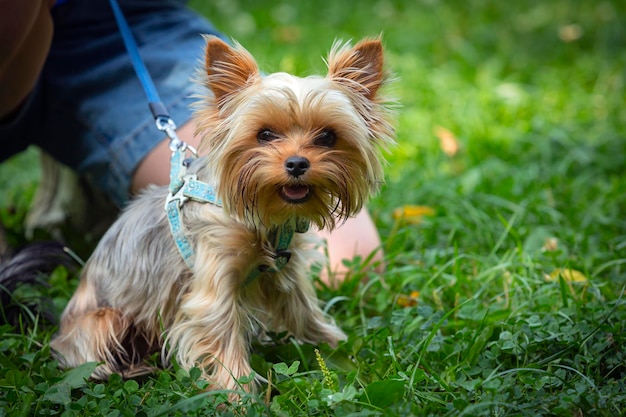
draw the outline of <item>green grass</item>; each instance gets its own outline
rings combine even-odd
[[[389,67],[398,79],[392,90],[402,106],[398,113],[398,144],[389,155],[388,183],[370,205],[385,244],[387,271],[381,275],[361,271],[356,261],[353,275],[340,289],[321,288],[320,296],[350,339],[336,350],[320,347],[321,365],[312,346],[285,345],[257,347],[252,361],[256,370],[271,379],[271,391],[244,398],[243,405],[220,409],[219,413],[240,415],[539,416],[617,416],[626,414],[626,215],[626,6],[618,1],[391,1],[333,1],[280,3],[224,0],[209,2],[195,1],[191,4],[212,18],[217,27],[249,48],[265,71],[287,71],[302,75],[324,71],[322,59],[335,39],[355,39],[383,34]],[[85,382],[91,365],[63,373],[51,358],[48,341],[56,328],[40,321],[35,326],[0,327],[0,416],[34,415],[137,416],[214,414],[226,396],[222,393],[204,393],[196,370],[167,369],[140,381]],[[13,242],[23,241],[21,223],[37,179],[24,165],[33,155],[1,166],[1,215]],[[73,275],[59,269],[51,276],[52,288],[40,290],[62,308],[76,283]],[[394,210],[411,204],[432,207],[434,214],[411,222],[394,217]],[[442,152],[437,134],[438,126],[450,130],[461,148],[453,157]],[[572,282],[557,270],[575,271],[584,281]]]

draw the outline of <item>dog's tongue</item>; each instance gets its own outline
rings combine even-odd
[[[284,196],[291,200],[299,200],[303,199],[308,196],[309,191],[308,187],[302,186],[286,186],[282,189]]]

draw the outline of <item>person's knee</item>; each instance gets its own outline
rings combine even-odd
[[[328,267],[323,269],[321,279],[326,282],[341,281],[350,273],[350,268],[345,262],[349,265],[352,260],[359,258],[364,268],[380,272],[384,272],[384,254],[380,237],[374,223],[366,209],[363,209],[356,217],[348,219],[343,225],[331,232],[325,231],[318,232],[327,243]]]

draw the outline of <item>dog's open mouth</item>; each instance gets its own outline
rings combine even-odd
[[[280,190],[280,194],[282,198],[286,201],[290,203],[301,203],[306,201],[310,198],[311,194],[311,190],[309,187],[302,185],[291,185],[287,186],[283,186]]]

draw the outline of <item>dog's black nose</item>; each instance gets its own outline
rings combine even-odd
[[[308,159],[304,157],[300,156],[290,156],[285,162],[285,167],[288,174],[296,178],[304,174],[310,167],[310,163]]]

